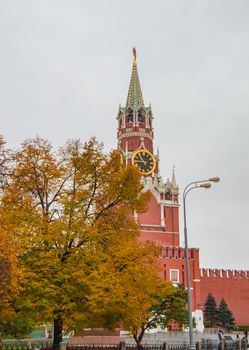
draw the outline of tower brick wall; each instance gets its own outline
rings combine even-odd
[[[170,246],[179,247],[180,242],[179,233],[179,208],[171,206],[165,206],[161,207],[158,203],[155,197],[152,195],[150,200],[148,204],[148,208],[146,212],[138,215],[138,220],[140,224],[141,228],[141,240],[144,241],[148,240],[162,242],[162,244]],[[163,215],[161,214],[163,209]],[[163,220],[163,225],[161,224]]]
[[[170,274],[171,270],[177,270],[179,279],[178,278],[178,283],[182,284],[187,285],[186,274],[185,253],[185,249],[181,247],[176,247],[162,246],[160,241],[155,243],[159,243],[160,249],[160,254],[159,261],[162,267],[161,273],[160,274],[163,279],[168,281],[172,280],[171,276]],[[195,248],[191,248],[189,251],[190,282],[193,305],[193,310],[200,309],[201,305],[200,279],[199,258],[199,249]]]
[[[166,227],[167,227],[169,232],[172,232],[173,236],[172,237],[172,245],[177,246],[179,246],[179,208],[177,207],[165,207],[165,221]]]
[[[160,208],[155,197],[153,196],[152,195],[148,204],[147,203],[148,208],[146,212],[141,214],[139,214],[139,222],[144,225],[148,225],[152,226],[155,225],[160,226],[161,224],[161,215]]]
[[[200,269],[201,303],[203,309],[208,294],[211,293],[215,298],[218,305],[220,301],[223,297],[224,298],[229,308],[232,312],[235,318],[236,324],[243,325],[249,325],[249,271],[230,270],[214,269],[205,269]]]

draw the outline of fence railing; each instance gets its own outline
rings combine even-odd
[[[211,339],[202,339],[196,343],[196,350],[247,350],[247,343],[239,340],[239,341],[234,340],[230,341],[219,341]],[[134,343],[129,343],[121,342],[118,344],[82,344],[78,345],[74,344],[65,344],[61,350],[137,350],[137,345]],[[52,350],[53,348],[52,343],[33,342],[29,344],[25,343],[16,343],[8,344],[0,343],[0,350]],[[188,342],[184,342],[180,343],[175,341],[168,342],[146,343],[141,344],[140,350],[188,350],[189,346]]]
[[[120,345],[118,344],[89,344],[75,345],[77,344],[71,345],[70,344],[66,346],[66,350],[120,350]]]
[[[0,350],[38,350],[52,350],[53,346],[52,347],[52,343],[39,343],[33,342],[30,344],[22,344],[18,343],[8,344],[0,343]]]
[[[95,344],[73,345],[67,345],[67,349],[65,350],[137,350],[137,345],[135,344],[126,344],[124,341],[116,345],[100,344]],[[140,349],[145,350],[187,350],[189,346],[189,345],[185,343],[183,344],[175,344],[159,343],[151,344],[153,343],[146,344],[142,343],[144,344],[141,344]]]
[[[205,350],[218,349],[218,340],[210,339],[201,339],[200,343],[199,341],[200,347],[200,348]]]

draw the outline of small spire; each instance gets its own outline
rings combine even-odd
[[[144,104],[142,92],[139,79],[137,68],[137,63],[136,58],[137,60],[137,54],[136,49],[137,48],[133,47],[133,59],[132,72],[130,82],[127,99],[126,103],[126,107],[130,107],[134,110],[132,111],[137,111],[140,107],[144,107]]]
[[[172,180],[171,181],[173,188],[176,188],[177,187],[175,175],[175,166],[173,166],[172,173]]]

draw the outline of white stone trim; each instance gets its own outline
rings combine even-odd
[[[151,230],[141,229],[142,232],[153,233],[162,233],[163,235],[167,234],[174,235],[179,235],[179,234],[178,232],[162,231],[158,231],[154,230],[156,231]],[[140,226],[146,226],[141,224],[140,224]],[[160,225],[159,227],[161,227]]]
[[[202,333],[204,332],[204,328],[203,315],[203,311],[199,309],[197,309],[192,312],[192,317],[196,318],[195,319],[196,326],[196,330]]]
[[[164,211],[164,207],[161,203],[160,207],[161,211],[161,226],[164,227],[165,227],[165,222]]]
[[[153,140],[152,136],[148,133],[144,132],[144,133],[135,132],[131,132],[129,133],[125,133],[119,136],[119,140],[120,139],[128,137],[137,136],[142,137],[146,137],[150,139],[152,142]]]
[[[160,231],[146,230],[142,230],[140,231],[148,234],[149,233],[157,233],[157,234],[159,233],[165,235],[169,234],[174,235],[180,235],[177,233],[169,233],[165,231]],[[168,246],[166,247],[170,247],[172,246]]]

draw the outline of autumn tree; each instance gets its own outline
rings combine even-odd
[[[23,274],[22,285],[22,295],[14,304],[20,315],[27,315],[37,322],[54,322],[54,344],[57,345],[62,339],[62,325],[86,327],[94,324],[108,328],[114,327],[121,322],[124,316],[124,308],[127,304],[131,305],[137,299],[132,288],[133,276],[137,279],[137,288],[142,283],[146,272],[148,282],[157,278],[154,263],[158,251],[150,244],[138,244],[137,239],[140,230],[131,213],[135,210],[139,212],[144,211],[149,194],[143,192],[139,174],[133,167],[121,165],[119,153],[104,154],[102,145],[92,139],[84,145],[77,141],[71,141],[56,154],[52,147],[47,141],[37,138],[23,142],[21,149],[14,156],[14,166],[9,186],[5,190],[0,209],[5,213],[6,229],[15,240],[15,245],[18,249],[18,263]],[[93,308],[102,303],[102,292],[101,283],[105,283],[109,298],[109,308],[106,300],[106,309],[99,312]],[[104,276],[101,282],[98,276]],[[96,306],[96,297],[100,303]],[[95,313],[95,318],[91,317]]]

